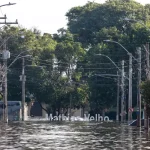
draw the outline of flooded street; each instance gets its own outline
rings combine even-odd
[[[139,150],[150,149],[150,140],[147,139],[147,135],[144,130],[140,130],[135,127],[129,127],[125,125],[121,125],[113,123],[99,123],[77,122],[39,122],[32,122],[18,123],[19,122],[12,123],[8,123],[8,126],[1,123],[0,128],[0,150],[9,150],[7,149],[14,150],[68,150],[107,150]]]

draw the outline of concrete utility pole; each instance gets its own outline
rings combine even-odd
[[[147,80],[150,80],[150,66],[149,53],[149,43],[147,43],[146,46],[145,51],[146,49],[146,72]],[[147,105],[148,104],[144,103],[144,125],[145,129],[147,129],[148,131],[149,127],[149,117],[147,115]]]
[[[26,120],[25,119],[25,83],[26,79],[25,72],[25,59],[23,56],[22,61],[22,73],[21,77],[22,85],[22,121]]]
[[[132,121],[132,55],[133,54],[129,53],[129,88],[128,101],[128,121]]]
[[[71,88],[72,84],[72,78],[71,80],[72,72],[72,67],[70,63],[69,68],[69,85]],[[70,100],[69,104],[70,102],[69,106],[70,104],[69,108],[70,106],[69,113],[69,121],[71,121],[71,114],[72,100],[72,94],[70,92]]]
[[[137,126],[140,127],[141,127],[141,94],[140,90],[141,78],[141,47],[139,47],[137,48],[138,58],[138,77],[137,92]]]
[[[10,52],[6,49],[6,45],[7,39],[4,43],[4,49],[2,53],[3,62],[4,66],[4,74],[3,72],[4,76],[4,81],[2,79],[2,82],[4,82],[4,95],[3,93],[4,103],[4,109],[5,107],[4,111],[4,114],[3,119],[4,117],[4,122],[7,123],[8,121],[8,114],[7,99],[7,59],[10,58]],[[18,24],[18,23],[17,19],[16,22],[7,22],[6,19],[7,19],[6,14],[4,17],[0,17],[0,19],[4,19],[4,22],[0,22],[0,24],[5,24],[3,25],[10,24]],[[0,5],[0,7],[8,6],[17,4],[15,3],[7,3],[9,4]]]
[[[120,93],[120,77],[118,71],[117,74],[118,78],[117,85],[117,102],[116,115],[116,121],[119,121],[119,99],[120,95],[119,97]]]
[[[5,106],[4,113],[4,122],[7,123],[8,121],[8,114],[7,99],[7,59],[10,58],[10,53],[6,48],[6,44],[5,42],[4,49],[2,55],[4,66],[4,92],[3,96],[4,100],[4,108]]]
[[[123,104],[125,104],[124,99],[125,94],[124,91],[124,74],[125,76],[124,69],[124,60],[122,60],[122,65],[121,78],[121,122],[125,121],[124,120],[124,109],[125,105]]]
[[[3,60],[4,64],[4,70],[5,74],[4,81],[4,92],[3,97],[4,95],[3,99],[4,97],[4,107],[5,105],[4,114],[4,122],[7,123],[8,121],[8,113],[7,100],[7,59],[5,59]]]
[[[128,96],[129,94],[128,101],[128,121],[131,121],[132,119],[132,57],[135,61],[136,60],[134,56],[133,58],[133,56],[123,45],[116,41],[106,40],[103,41],[108,42],[119,44],[117,45],[119,45],[126,51],[129,56],[129,89]]]

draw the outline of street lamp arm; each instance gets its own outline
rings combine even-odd
[[[45,66],[41,66],[31,65],[25,65],[24,68],[27,67],[32,67],[43,68]]]
[[[108,40],[103,40],[104,42],[108,42],[115,43],[119,45],[126,51],[128,55],[132,55],[132,58],[135,58],[133,59],[137,61],[137,59],[126,49],[123,45],[116,41]]]
[[[121,75],[109,74],[96,74],[94,75],[103,76],[108,76],[117,77]]]
[[[12,35],[10,36],[5,40],[4,41],[0,46],[0,48],[12,37],[16,35]],[[3,28],[5,25],[1,27],[0,26],[0,31],[2,27]]]
[[[106,55],[102,54],[95,54],[97,55],[107,57],[114,65],[120,72],[121,70],[120,69],[111,58]]]
[[[5,40],[4,41],[0,46],[0,48],[10,39],[13,35],[9,37]]]
[[[26,56],[16,57],[15,60],[7,67],[7,71],[18,59],[26,57],[30,57],[32,55],[24,55]],[[3,66],[1,69],[3,69],[5,67]],[[6,74],[6,72],[3,73]],[[3,82],[3,77],[2,80]],[[25,52],[25,51],[24,50],[24,52]]]
[[[122,71],[120,69],[112,59],[106,55],[102,54],[94,54],[96,55],[103,56],[109,59],[120,72]],[[128,81],[130,79],[125,76],[125,77]]]
[[[121,71],[119,67],[112,61],[113,60],[109,58],[111,57],[106,56],[114,65],[115,67],[116,65],[116,69],[117,67],[119,71]]]
[[[137,22],[142,25],[150,31],[150,30],[141,20],[137,20],[129,18],[125,18],[124,20],[126,21],[130,21]]]
[[[7,4],[0,5],[0,7],[9,6],[17,4],[15,3],[10,3],[10,2]]]
[[[123,45],[116,41],[108,40],[103,40],[104,42],[108,42],[115,43],[121,46],[128,54],[129,56],[130,53]]]
[[[28,55],[20,57],[20,55],[28,51],[29,51],[31,50],[27,50],[22,52],[14,59],[14,61],[7,67],[9,68],[19,59],[24,57],[28,57],[32,55]]]

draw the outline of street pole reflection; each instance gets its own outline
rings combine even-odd
[[[125,148],[125,144],[126,146],[125,139],[125,129],[124,125],[121,125],[121,145],[124,150]]]
[[[142,139],[141,134],[141,126],[139,129],[139,150],[142,150],[142,142],[141,137]]]
[[[128,146],[129,150],[131,150],[133,149],[133,140],[132,127],[129,127],[128,130],[128,136],[129,142],[128,140],[129,144],[129,148]]]
[[[145,132],[145,137],[148,142],[149,138],[149,132],[146,128],[144,132]]]

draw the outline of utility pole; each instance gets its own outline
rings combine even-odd
[[[116,115],[116,121],[119,121],[119,101],[120,87],[120,77],[118,71],[117,74],[118,78],[117,81],[118,79],[117,84],[117,102]]]
[[[26,79],[25,72],[25,59],[26,58],[22,57],[22,76],[21,74],[20,79],[22,82],[22,121],[26,120],[25,119],[25,83]]]
[[[139,47],[137,48],[138,58],[138,77],[137,92],[137,126],[140,127],[141,127],[141,94],[140,90],[141,78],[141,47]]]
[[[4,66],[3,72],[4,76],[4,81],[2,77],[2,83],[4,83],[4,91],[3,95],[4,105],[3,109],[4,107],[3,119],[4,117],[4,122],[7,123],[8,123],[8,107],[7,102],[8,104],[7,99],[7,95],[8,97],[7,90],[7,59],[10,58],[10,52],[5,48],[7,48],[6,45],[7,39],[4,43],[4,49],[2,53],[3,64]],[[4,17],[0,17],[0,19],[4,19],[4,22],[0,22],[0,24],[5,24],[3,25],[10,24],[18,24],[18,23],[17,19],[16,22],[7,22],[6,19],[7,19],[6,14]],[[15,3],[7,3],[9,4],[0,5],[0,7],[2,7],[6,6],[15,5]]]
[[[10,58],[10,53],[6,48],[6,44],[5,42],[4,49],[2,54],[4,69],[4,92],[3,96],[4,102],[4,109],[5,107],[4,112],[4,122],[7,123],[8,123],[8,114],[7,99],[7,59]]]
[[[129,53],[129,87],[128,100],[128,121],[131,121],[132,119],[132,55],[133,54]]]
[[[4,70],[5,74],[4,79],[4,96],[3,94],[4,98],[4,108],[5,106],[4,113],[4,122],[7,123],[8,121],[8,113],[7,100],[7,59],[5,59],[3,60],[4,64]]]
[[[147,43],[146,46],[146,72],[147,80],[150,80],[150,66],[149,53],[149,43]],[[144,103],[144,125],[145,129],[149,130],[149,118],[147,114],[147,105],[148,104]]]
[[[125,121],[124,120],[124,109],[125,105],[123,104],[125,104],[124,99],[125,94],[124,91],[124,74],[125,76],[124,69],[124,60],[122,60],[122,65],[121,78],[121,122]]]
[[[71,80],[72,71],[72,67],[70,63],[69,68],[69,85],[71,89],[72,83],[72,78]],[[70,100],[69,104],[70,102],[69,106],[70,104],[69,108],[70,106],[69,113],[69,121],[71,121],[71,114],[72,100],[72,95],[70,91]]]

